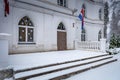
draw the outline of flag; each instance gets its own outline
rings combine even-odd
[[[4,5],[5,5],[4,9],[4,13],[5,17],[9,14],[9,4],[8,0],[4,0]]]
[[[78,17],[80,17],[78,18],[82,21],[81,28],[83,31],[84,27],[84,9],[82,8],[80,13]]]
[[[82,21],[82,17],[83,18],[81,14],[78,15],[80,16],[78,16],[81,21]]]

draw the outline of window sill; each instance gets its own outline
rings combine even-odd
[[[35,45],[37,43],[18,43],[18,45]]]

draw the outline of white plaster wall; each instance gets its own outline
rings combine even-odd
[[[1,22],[1,21],[4,17],[4,7],[3,0],[0,0],[0,24]]]
[[[67,4],[68,8],[73,9],[77,8],[76,7],[76,0],[67,0],[68,6]]]
[[[65,24],[67,35],[67,49],[73,49],[74,47],[74,40],[77,39],[81,40],[81,22],[79,21],[76,22],[76,18],[70,17],[71,16],[60,14],[62,13],[54,12],[50,11],[50,14],[48,10],[40,9],[42,8],[37,8],[25,5],[22,6],[25,6],[21,8],[14,6],[16,7],[10,7],[10,12],[9,16],[5,17],[4,18],[3,12],[4,14],[3,4],[3,2],[1,6],[0,4],[0,32],[12,34],[9,40],[10,41],[9,52],[12,53],[32,52],[43,51],[57,50],[57,28],[60,22],[63,22],[64,26]],[[34,34],[35,40],[34,40],[36,44],[28,45],[18,45],[18,23],[21,18],[25,16],[27,16],[33,21],[35,28]],[[98,33],[102,26],[102,25],[88,23],[85,23],[85,27],[87,35],[87,40],[94,41],[98,39]],[[71,2],[71,6],[69,5],[68,5],[71,9],[73,8],[74,10],[74,5],[78,10],[78,12],[77,12],[79,15],[79,11],[81,8],[82,3],[84,3],[84,0],[78,0],[75,2],[74,0],[70,0],[69,3],[70,4]],[[91,14],[94,14],[90,12],[90,14],[93,16],[89,18],[97,19],[99,17],[95,17],[97,16],[97,13],[95,11],[96,15],[95,16]],[[100,7],[98,5],[95,10]],[[73,4],[77,4],[76,6]],[[94,23],[94,21],[90,21],[92,22]],[[74,22],[74,26],[73,28],[73,24]],[[17,5],[19,4],[17,3],[16,3]],[[28,8],[31,7],[31,9]],[[23,8],[25,7],[26,9]],[[90,9],[93,7],[89,8]],[[99,21],[98,22],[99,24]]]
[[[44,51],[57,50],[57,28],[60,22],[63,22],[67,30],[66,29],[67,33],[67,48],[69,49],[73,49],[74,34],[74,28],[72,27],[72,23],[75,21],[70,19],[72,18],[66,17],[61,16],[63,15],[54,15],[42,13],[29,10],[25,9],[23,9],[15,7],[11,7],[11,10],[10,15],[2,20],[0,21],[2,21],[0,29],[1,32],[4,32],[12,34],[11,38],[10,39],[10,45],[9,47],[10,53],[14,53],[31,52]],[[34,36],[35,36],[35,43],[37,44],[27,45],[18,45],[18,23],[21,18],[25,16],[27,16],[32,20],[35,27]]]
[[[5,33],[12,34],[12,31],[13,30],[12,25],[13,21],[12,14],[11,12],[7,17],[4,16],[4,3],[2,1],[0,4],[1,4],[0,7],[1,8],[0,11],[1,9],[0,14],[0,33]],[[13,35],[10,35],[12,36],[7,40],[9,40],[9,44],[13,43],[12,42],[12,40],[11,42]],[[13,10],[11,6],[10,9],[12,11]],[[8,46],[10,47],[11,45]],[[2,0],[0,0],[0,1],[1,1]],[[9,49],[10,49],[10,48],[9,48]]]
[[[0,57],[0,68],[3,68],[8,67],[8,41],[4,39],[2,39],[4,40],[0,39],[0,54],[1,52]],[[1,36],[0,35],[0,37],[1,37]]]
[[[8,60],[9,62],[8,56],[9,58],[8,53],[8,40],[10,36],[10,34],[4,33],[0,33],[0,53],[1,51],[0,56],[0,69],[3,69],[8,67]]]
[[[95,19],[99,20],[99,9],[103,6],[96,5],[95,3],[95,5],[88,3],[86,3],[86,7],[87,11],[86,10],[87,16],[87,18],[94,19]]]
[[[45,13],[53,14],[55,10],[55,12],[58,12],[59,13],[60,12],[61,13],[71,14],[72,13],[70,9],[63,7],[62,6],[54,5],[54,3],[53,4],[50,3],[45,1],[38,1],[38,0],[19,0],[19,1],[16,1],[15,5],[23,7],[23,8],[33,9],[33,10],[38,10],[39,12],[44,12]],[[29,4],[26,5],[26,4],[24,4],[24,2]],[[31,4],[35,6],[31,6]],[[21,3],[21,2],[23,2]],[[20,2],[19,1],[20,1]],[[36,6],[37,6],[37,7]]]
[[[86,10],[86,14],[87,18],[84,18],[84,27],[86,31],[86,40],[89,41],[98,41],[98,32],[102,29],[103,25],[103,22],[99,20],[99,9],[103,7],[103,6],[92,3],[88,3],[88,1],[82,0],[76,0],[76,7],[78,10],[76,14],[77,15],[79,15],[83,4],[85,4]],[[76,22],[76,39],[80,41],[81,41],[81,20],[80,22],[79,17]]]
[[[81,21],[76,21],[76,25],[75,34],[76,35],[75,38],[76,39],[79,41],[81,41]]]
[[[98,41],[98,34],[101,29],[102,31],[103,25],[102,24],[92,23],[88,22],[84,22],[84,28],[86,32],[86,41]],[[76,32],[75,30],[76,34],[76,39],[80,41],[81,41],[81,30],[82,32],[81,27],[81,21],[76,21]]]
[[[45,0],[51,2],[52,3],[57,4],[57,0]]]
[[[87,36],[87,41],[98,41],[98,34],[101,29],[102,29],[102,25],[98,24],[85,23],[86,34]]]
[[[76,0],[76,9],[78,9],[77,14],[78,16],[80,12],[83,4],[85,4],[86,10],[86,14],[87,18],[97,20],[99,20],[99,9],[103,7],[102,5],[98,5],[93,3],[89,3],[88,1],[82,0]]]
[[[53,47],[55,48],[54,50],[56,50],[56,35],[56,29],[53,24],[55,23],[53,23],[54,21],[54,16],[50,15],[45,15],[44,20],[44,26],[45,24],[44,29],[44,38],[45,50],[52,50],[52,46]]]
[[[66,0],[67,2],[67,7],[71,9],[74,9],[76,4],[76,0]],[[57,4],[57,0],[45,0],[48,1],[54,4]]]
[[[76,6],[75,6],[78,11],[77,10],[77,15],[79,15],[82,7],[82,4],[86,1],[82,0],[76,0]]]

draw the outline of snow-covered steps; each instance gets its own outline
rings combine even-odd
[[[84,58],[70,61],[66,61],[64,62],[51,64],[40,66],[29,68],[25,69],[21,69],[15,70],[15,73],[23,72],[32,70],[37,69],[49,67],[58,65],[70,63],[75,62],[81,61],[88,60],[101,57],[108,56],[110,55],[108,54],[102,54],[104,55],[100,55],[89,57]]]
[[[58,72],[53,73],[41,76],[35,77],[28,79],[26,80],[62,80],[69,77],[82,72],[87,71],[91,69],[93,69],[93,67],[101,66],[102,65],[112,62],[116,61],[116,59],[112,60],[107,60],[107,61],[100,64],[100,63],[96,65],[94,63],[95,66],[90,65],[92,66],[88,65],[82,66],[69,69],[60,71]]]
[[[55,77],[50,79],[50,78],[47,80],[62,80],[70,77],[77,74],[90,70],[104,65],[117,61],[117,59],[112,59],[114,60],[110,60],[96,65],[87,67],[83,69],[79,70],[69,73],[59,76]],[[38,77],[29,79],[30,80],[37,80],[39,78],[40,80],[40,77]]]
[[[69,61],[66,63],[62,64],[58,64],[50,66],[40,68],[34,69],[25,70],[21,71],[18,72],[18,70],[15,74],[15,79],[18,80],[25,80],[27,79],[30,80],[28,79],[33,80],[47,80],[51,79],[56,80],[56,79],[61,80],[59,79],[63,76],[70,75],[74,73],[77,73],[77,71],[79,72],[84,71],[89,68],[92,68],[99,65],[109,63],[115,60],[116,62],[116,59],[112,59],[112,56],[107,55],[101,56],[100,55],[96,57],[94,55],[93,58],[88,58],[77,61],[73,60],[75,61]]]

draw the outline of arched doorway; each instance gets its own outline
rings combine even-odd
[[[60,23],[58,26],[57,31],[57,49],[60,50],[66,50],[67,48],[67,42],[66,37],[67,35],[65,27],[63,24],[64,23]]]

